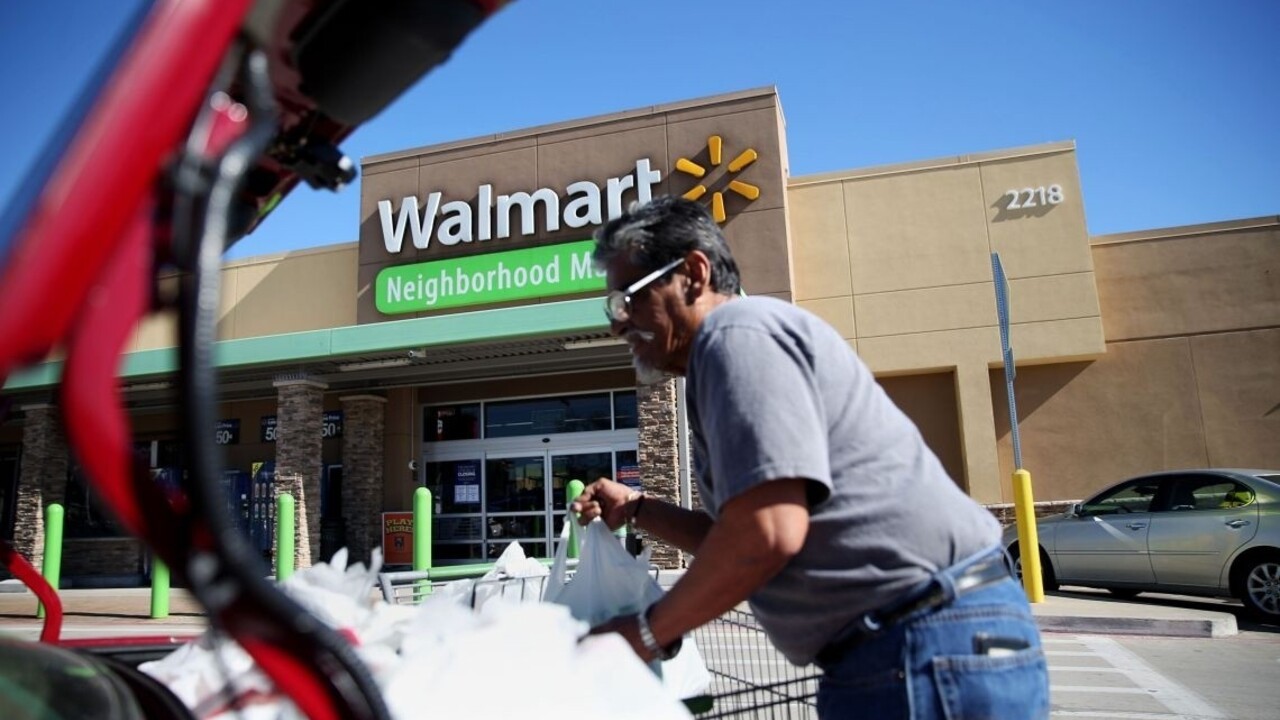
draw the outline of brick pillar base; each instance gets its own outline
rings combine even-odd
[[[64,503],[68,474],[69,456],[64,432],[58,408],[50,404],[36,404],[21,407],[25,414],[22,451],[16,501],[13,546],[39,569],[43,561],[45,533],[44,522],[44,510],[50,503]]]
[[[342,450],[343,475],[341,492],[342,510],[349,561],[369,563],[371,551],[381,545],[381,513],[383,493],[383,454],[385,421],[387,398],[373,395],[355,395],[341,398],[344,411],[344,426]]]
[[[296,568],[312,566],[313,548],[317,556],[320,549],[321,524],[320,519],[320,478],[322,466],[323,395],[327,385],[303,376],[280,376],[274,384],[278,391],[275,494],[287,492],[293,495],[296,504],[295,543]],[[273,535],[273,570],[277,553]]]
[[[679,490],[677,428],[675,380],[669,379],[655,385],[639,385],[637,389],[639,456],[643,489],[649,494],[675,504],[680,503]],[[644,539],[652,549],[652,562],[662,568],[677,568],[682,566],[683,558],[680,550],[647,534]]]

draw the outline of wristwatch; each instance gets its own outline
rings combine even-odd
[[[649,624],[648,615],[655,606],[651,605],[636,616],[640,641],[647,651],[652,654],[658,659],[664,661],[674,658],[681,649],[683,637],[678,637],[670,644],[664,647],[658,644]]]

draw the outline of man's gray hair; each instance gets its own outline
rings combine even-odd
[[[741,283],[738,268],[718,225],[702,205],[677,196],[658,196],[646,204],[635,204],[620,216],[610,221],[595,233],[596,244],[592,258],[599,266],[605,266],[621,255],[640,268],[655,270],[695,250],[703,252],[710,259],[711,271],[710,285],[713,291],[731,296],[739,292]]]

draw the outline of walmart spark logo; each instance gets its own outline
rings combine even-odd
[[[735,175],[758,159],[758,153],[753,149],[749,148],[743,151],[727,164],[728,175]],[[757,186],[732,178],[727,186],[727,190],[732,191],[751,202],[760,197],[760,190]],[[698,179],[703,179],[709,171],[701,165],[685,157],[680,157],[676,163],[676,170]],[[710,164],[714,167],[720,166],[722,160],[723,140],[721,136],[713,135],[708,138],[707,147]],[[724,193],[718,190],[711,193],[711,211],[716,222],[722,224],[727,219],[724,204]],[[697,201],[709,191],[707,185],[700,182],[682,196],[687,199]]]

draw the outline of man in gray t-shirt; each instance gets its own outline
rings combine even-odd
[[[696,475],[706,512],[715,520],[725,503],[753,487],[778,478],[804,478],[809,514],[808,533],[801,551],[749,600],[755,613],[781,651],[795,663],[809,663],[832,637],[862,613],[884,606],[937,571],[998,543],[1001,528],[992,515],[957,488],[911,423],[889,399],[845,341],[830,326],[808,312],[778,300],[761,297],[726,302],[708,314],[694,337],[686,375]]]
[[[821,717],[1048,717],[1047,670],[1025,596],[1009,575],[997,546],[999,529],[993,517],[955,486],[910,421],[894,406],[844,340],[818,317],[778,300],[740,297],[737,266],[718,227],[700,204],[665,196],[625,213],[597,233],[596,261],[607,270],[606,310],[614,333],[628,340],[640,383],[685,375],[695,468],[704,509],[688,510],[603,478],[590,485],[571,507],[584,523],[600,516],[612,528],[628,522],[696,556],[692,565],[665,597],[640,614],[615,618],[592,632],[619,632],[644,660],[671,656],[683,634],[747,600],[774,644],[794,663],[818,662],[826,674],[819,688],[818,709]]]

